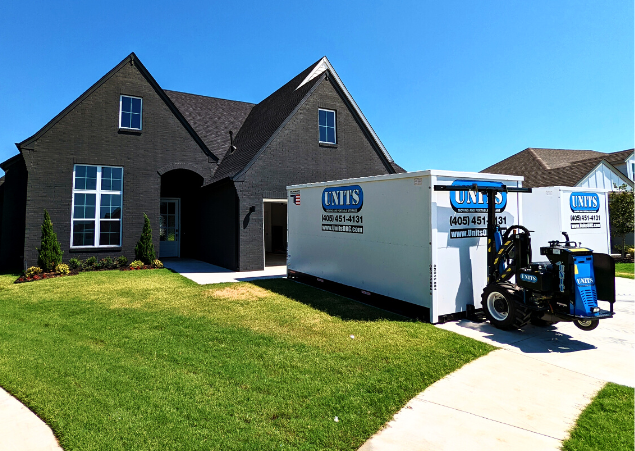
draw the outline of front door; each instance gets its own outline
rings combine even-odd
[[[173,257],[180,257],[180,237],[179,233],[180,219],[180,199],[174,199],[162,198],[160,202],[160,251],[159,249],[160,258]]]

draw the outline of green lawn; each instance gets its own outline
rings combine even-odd
[[[634,277],[634,263],[616,263],[616,276],[621,277],[633,279]]]
[[[593,401],[583,412],[569,438],[564,444],[562,450],[567,451],[633,451],[635,430],[634,425],[634,402],[635,392],[633,388],[610,383],[601,390]]]
[[[197,285],[166,269],[133,272],[107,271],[14,285],[15,276],[0,276],[0,385],[17,397],[51,426],[65,450],[210,450],[356,449],[387,422],[407,401],[435,381],[494,348],[490,346],[422,323],[415,322],[287,280],[205,286]]]

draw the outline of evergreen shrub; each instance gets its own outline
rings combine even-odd
[[[150,265],[156,258],[152,240],[152,231],[149,219],[144,212],[144,224],[141,236],[135,247],[135,260],[141,260],[145,265]]]
[[[38,266],[42,268],[45,271],[52,271],[55,267],[57,265],[62,262],[62,251],[56,235],[53,229],[53,225],[48,212],[44,209],[44,219],[41,228],[41,245],[38,251]]]

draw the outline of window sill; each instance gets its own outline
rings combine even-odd
[[[92,247],[70,248],[68,253],[109,253],[107,252],[113,253],[117,253],[122,251],[122,247]]]
[[[124,134],[141,135],[143,130],[137,129],[119,128],[118,131],[120,134]]]
[[[319,145],[320,147],[333,148],[338,148],[338,144],[336,144],[320,142]]]

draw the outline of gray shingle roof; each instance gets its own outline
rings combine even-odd
[[[503,174],[525,176],[524,187],[557,186],[574,186],[578,183],[604,159],[612,165],[622,164],[629,155],[633,153],[633,149],[610,153],[605,153],[589,150],[547,149],[543,148],[528,148],[481,171],[483,173]]]
[[[245,102],[228,100],[168,90],[164,90],[168,96],[207,146],[210,151],[220,159],[228,149],[230,145],[229,131],[238,132],[255,104]]]
[[[311,80],[297,90],[298,86],[321,60],[318,60],[275,92],[253,107],[236,136],[234,142],[236,150],[231,154],[228,147],[219,166],[214,175],[213,180],[215,181],[234,176],[243,170],[251,162],[261,149],[300,103],[305,96],[322,77],[317,77]]]

